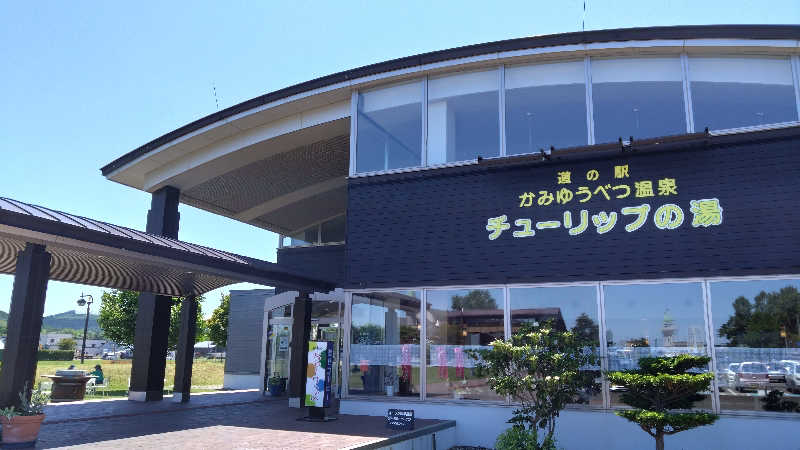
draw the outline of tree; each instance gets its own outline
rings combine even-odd
[[[178,344],[180,329],[181,301],[183,299],[177,298],[172,298],[173,305],[172,303],[170,314],[170,323],[168,343],[169,350],[175,350]],[[206,324],[202,312],[202,297],[197,297],[196,300],[198,303],[197,307],[196,326],[195,341],[198,342],[204,341],[207,334]]]
[[[60,340],[58,343],[58,349],[61,350],[70,350],[74,351],[76,348],[77,344],[75,340],[71,338],[67,338]]]
[[[138,293],[133,291],[121,290],[113,290],[102,294],[99,315],[97,321],[105,336],[111,341],[123,346],[132,347],[134,342],[135,326],[138,303]]]
[[[382,326],[374,324],[366,324],[362,326],[353,326],[351,330],[352,336],[353,336],[352,341],[354,343],[367,345],[382,344],[384,343],[384,329]]]
[[[664,435],[670,435],[704,425],[711,425],[717,420],[718,416],[697,411],[677,413],[668,411],[681,409],[686,410],[692,408],[695,402],[706,397],[697,393],[708,389],[713,378],[713,373],[688,373],[692,369],[703,369],[708,367],[710,357],[688,355],[687,354],[668,357],[647,357],[639,359],[639,369],[635,370],[609,373],[606,378],[613,384],[624,386],[628,389],[621,397],[622,401],[636,409],[614,412],[618,415],[636,424],[655,439],[657,450],[664,450]]]
[[[737,297],[733,302],[734,313],[718,330],[719,336],[727,338],[729,347],[740,346],[762,348],[779,348],[787,346],[790,341],[800,340],[800,293],[795,286],[787,286],[776,292],[768,292],[762,291],[753,298],[753,302],[742,296]],[[782,330],[786,331],[784,335],[780,334]]]
[[[482,289],[478,290],[473,290],[464,296],[458,295],[451,296],[451,309],[455,311],[463,309],[467,310],[474,309],[497,309],[497,303],[488,290]]]
[[[581,340],[595,346],[599,346],[599,325],[585,313],[581,313],[576,319],[575,324],[571,330],[579,340]]]
[[[139,293],[133,291],[113,290],[102,294],[98,323],[104,334],[111,341],[123,346],[132,347],[134,343],[136,318],[138,307],[138,299]],[[168,350],[174,350],[177,345],[177,339],[179,334],[180,298],[172,298]],[[202,297],[197,297],[198,307],[197,319],[198,323],[198,335],[202,338],[205,326],[202,316]]]
[[[230,303],[230,294],[226,295],[222,295],[220,305],[213,311],[211,316],[206,323],[209,339],[217,346],[222,347],[226,347],[228,331],[228,323]]]
[[[554,448],[555,423],[560,411],[568,404],[574,402],[587,387],[585,378],[581,373],[581,368],[598,364],[595,346],[586,347],[587,343],[571,331],[558,331],[553,329],[551,322],[542,325],[534,326],[527,324],[511,337],[510,341],[495,340],[490,350],[467,350],[468,354],[478,360],[477,369],[480,375],[488,375],[488,384],[499,396],[510,396],[520,404],[509,423],[513,423],[512,433],[518,433],[523,429],[533,436],[538,436],[537,428],[546,429],[546,434],[541,444],[541,448]]]

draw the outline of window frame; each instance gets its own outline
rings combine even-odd
[[[346,213],[341,213],[300,229],[293,232],[290,234],[295,234],[303,232],[312,228],[316,228],[317,238],[315,242],[310,242],[306,244],[296,245],[288,245],[284,244],[284,238],[292,239],[291,235],[279,234],[279,241],[278,249],[289,248],[299,248],[316,247],[330,245],[341,245],[346,243],[346,240],[340,241],[322,242],[322,225],[343,216],[346,218]]]
[[[607,330],[604,291],[604,286],[675,284],[698,283],[702,290],[703,308],[707,354],[711,358],[710,369],[715,375],[710,387],[712,409],[705,411],[723,415],[740,416],[773,417],[792,420],[800,420],[800,414],[794,413],[745,410],[728,410],[720,408],[719,391],[717,377],[718,367],[715,349],[716,343],[712,313],[711,283],[730,281],[744,282],[751,281],[764,281],[799,280],[800,274],[786,274],[735,276],[645,279],[566,282],[435,286],[424,286],[345,290],[345,326],[344,335],[348,343],[343,353],[344,363],[349,365],[349,345],[352,311],[352,295],[371,292],[387,292],[415,290],[421,292],[421,311],[427,311],[427,292],[432,291],[467,289],[467,290],[500,288],[503,292],[504,324],[506,340],[510,338],[511,327],[510,318],[510,289],[523,288],[594,286],[596,290],[596,303],[598,310],[598,323],[600,335],[600,365],[603,372],[608,371],[608,351],[606,339]],[[472,405],[499,405],[512,406],[516,405],[509,398],[504,401],[427,398],[427,357],[426,346],[422,345],[420,351],[420,395],[419,399],[405,397],[401,399],[380,397],[381,401],[417,401],[429,403],[454,403]],[[603,407],[582,405],[569,405],[566,409],[610,411],[626,409],[622,406],[610,406],[609,382],[604,378],[602,382]],[[342,382],[342,398],[353,399],[375,399],[375,397],[349,394],[344,376]],[[423,317],[420,336],[421,342],[427,342],[427,320]]]
[[[792,54],[748,53],[699,52],[695,53],[682,52],[681,57],[683,68],[683,80],[686,103],[689,107],[687,118],[687,125],[688,133],[699,132],[695,129],[694,110],[694,105],[691,84],[690,58],[724,58],[741,59],[745,58],[758,59],[779,59],[784,58],[788,59],[794,90],[796,112],[798,120],[785,122],[774,122],[758,125],[720,129],[704,128],[712,135],[726,135],[744,132],[775,129],[800,124],[800,56]]]
[[[498,75],[499,156],[481,158],[486,160],[507,157],[506,125],[506,111],[505,72],[506,66],[532,64],[543,65],[577,60],[574,53],[561,58],[538,62],[529,60],[517,61],[507,60],[502,63],[477,66],[445,71],[424,71],[420,75],[403,80],[396,80],[364,89],[353,88],[351,92],[350,119],[350,152],[349,177],[353,178],[436,169],[477,164],[477,159],[456,161],[437,164],[428,164],[428,81],[430,76],[441,77],[479,71],[496,71]],[[387,88],[396,85],[418,82],[422,85],[422,103],[421,164],[417,166],[404,167],[385,170],[367,171],[360,172],[356,170],[358,130],[358,100],[361,93]],[[645,55],[627,54],[608,55],[607,53],[587,54],[582,57],[584,64],[584,81],[586,108],[587,146],[596,145],[592,85],[592,59],[644,59],[654,57],[678,57],[680,61],[685,125],[685,133],[689,134],[705,130],[696,130],[690,76],[689,57],[747,57],[788,58],[792,75],[798,121],[774,123],[729,129],[709,130],[711,135],[723,135],[800,125],[800,55],[794,54],[792,48],[783,49],[778,52],[762,51],[750,53],[744,52],[735,52],[731,53],[716,49],[713,53],[702,47],[686,47],[677,53],[674,48],[663,48]],[[623,144],[630,144],[629,139],[623,138]],[[642,140],[656,136],[641,136]]]

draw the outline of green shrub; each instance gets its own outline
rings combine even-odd
[[[495,444],[496,450],[555,450],[555,442],[547,437],[540,445],[538,441],[537,429],[534,427],[526,429],[524,426],[514,426],[501,433],[498,437]]]
[[[621,400],[636,409],[614,412],[619,416],[635,423],[655,439],[656,450],[664,450],[664,437],[701,426],[712,425],[719,416],[699,411],[683,412],[672,412],[676,410],[691,410],[695,402],[702,400],[705,396],[698,393],[709,390],[713,377],[713,373],[692,371],[692,369],[707,369],[710,357],[682,354],[677,356],[647,357],[639,359],[639,370],[609,372],[606,378],[613,384],[626,387],[627,391],[622,394]]]
[[[74,352],[71,350],[39,350],[37,356],[37,361],[70,361],[74,359]]]

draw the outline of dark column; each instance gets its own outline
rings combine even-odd
[[[128,399],[139,401],[154,401],[163,399],[163,391],[169,331],[171,298],[167,296],[160,296],[148,293],[141,293],[138,299],[138,306],[134,344],[134,352],[131,373],[131,382]],[[177,239],[178,235],[179,215],[178,210],[179,190],[169,186],[152,193],[151,208],[148,213],[146,232]]]
[[[0,407],[19,406],[19,394],[26,386],[33,389],[37,360],[37,354],[51,260],[51,256],[42,245],[27,243],[25,249],[18,254],[7,327],[7,339],[2,361],[2,371],[0,371]]]
[[[181,402],[188,402],[190,397],[192,369],[193,358],[196,332],[198,304],[194,296],[189,296],[183,299],[181,306],[179,339],[176,354],[176,363],[174,381],[174,391],[173,400]]]
[[[311,315],[312,303],[308,292],[301,292],[295,300],[293,308],[293,317],[290,362],[289,397],[289,407],[303,407],[303,400],[305,396],[305,388],[308,352],[308,345],[311,329]]]

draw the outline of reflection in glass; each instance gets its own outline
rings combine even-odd
[[[717,378],[720,394],[720,408],[730,410],[776,411],[786,401],[800,403],[800,333],[800,279],[783,280],[710,282],[711,304],[715,335],[715,351],[717,362]],[[780,392],[767,399],[767,395],[774,391]]]
[[[302,246],[316,244],[318,241],[318,226],[313,226],[305,230],[297,233],[290,237],[290,246]]]
[[[551,287],[513,288],[509,289],[512,333],[516,333],[523,324],[539,325],[550,321],[553,328],[560,331],[571,331],[586,342],[587,347],[599,348],[599,325],[597,315],[597,289],[593,286],[571,286],[569,287]],[[595,406],[602,406],[602,395],[600,389],[600,366],[585,368],[586,388],[579,398],[575,398],[575,403],[588,404]]]
[[[637,369],[639,358],[647,356],[670,356],[680,354],[687,354],[707,355],[702,283],[664,283],[662,284],[610,285],[603,286],[605,308],[606,336],[608,348],[608,366],[610,371]],[[619,387],[611,386],[611,406],[623,405],[619,398],[621,392]],[[698,408],[711,409],[711,400],[708,396],[702,401],[695,404]]]
[[[336,322],[339,317],[339,301],[334,300],[332,301],[321,301],[317,300],[312,302],[312,320],[318,321],[321,319],[326,322]]]
[[[486,378],[479,377],[474,373],[476,362],[464,352],[469,349],[489,349],[489,343],[495,340],[504,338],[503,289],[460,290],[427,290],[427,302],[426,325],[428,345],[427,354],[428,366],[427,373],[427,397],[448,397],[457,399],[501,400],[489,387]]]
[[[345,242],[345,224],[346,216],[343,215],[322,223],[320,228],[321,234],[321,243]]]
[[[356,168],[357,172],[368,172],[420,166],[422,162],[421,158],[422,128],[422,85],[420,81],[373,90],[359,94],[358,106]]]
[[[585,70],[583,61],[510,67],[505,69],[506,109],[506,146],[508,155],[537,152],[541,149],[548,149],[552,146],[562,148],[588,144],[586,118]]]
[[[689,73],[693,106],[695,129],[699,131],[707,127],[711,129],[725,129],[793,121],[798,120],[790,61],[788,58],[689,58]]]
[[[429,165],[475,159],[479,156],[490,157],[499,156],[499,78],[497,69],[490,71],[465,73],[430,79],[428,85],[428,147],[427,152]]]
[[[349,380],[349,393],[357,395],[404,396],[419,395],[420,339],[420,296],[418,291],[399,291],[352,294],[352,317]]]
[[[686,132],[681,63],[679,57],[668,58],[608,59],[592,59],[592,98],[594,107],[595,143],[603,143],[616,141],[621,137],[626,140],[631,136],[639,139],[643,138],[682,134]]]

